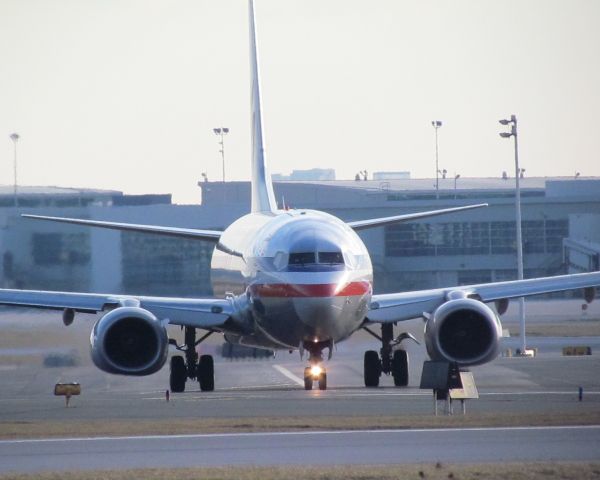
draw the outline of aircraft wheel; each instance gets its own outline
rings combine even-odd
[[[212,355],[202,355],[199,360],[198,369],[198,378],[199,384],[201,391],[214,391],[214,361]]]
[[[381,373],[381,362],[378,353],[372,350],[370,351],[366,351],[364,355],[364,382],[366,387],[379,387],[379,380]]]
[[[170,362],[170,390],[173,392],[184,392],[187,377],[187,373],[184,360],[182,356],[177,355],[171,357]]]
[[[326,372],[322,372],[319,376],[318,383],[319,390],[326,390],[327,388],[327,374]]]
[[[392,362],[392,374],[394,381],[394,386],[408,386],[409,374],[408,368],[409,366],[408,357],[408,353],[404,350],[396,350],[393,355]]]
[[[306,367],[304,370],[304,386],[305,390],[312,390],[313,386],[313,378],[312,376],[310,367]]]

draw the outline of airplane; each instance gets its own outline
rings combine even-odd
[[[316,383],[321,390],[328,389],[324,353],[331,359],[336,345],[362,328],[381,340],[381,349],[364,352],[364,383],[366,387],[378,387],[382,374],[392,375],[395,386],[408,386],[408,355],[401,342],[413,336],[407,332],[394,336],[394,324],[419,317],[425,320],[425,344],[429,358],[463,367],[488,363],[498,355],[502,329],[499,317],[506,309],[509,299],[573,289],[584,289],[590,302],[595,288],[600,284],[600,272],[578,274],[385,294],[373,294],[373,270],[368,250],[356,232],[363,230],[487,206],[482,204],[347,222],[324,212],[304,209],[278,209],[264,152],[255,21],[253,0],[249,0],[252,130],[251,211],[222,231],[134,224],[34,215],[22,215],[27,218],[127,231],[142,232],[214,242],[211,276],[215,298],[186,298],[0,289],[0,304],[61,310],[64,324],[71,325],[76,313],[101,313],[90,334],[91,356],[96,366],[106,372],[133,376],[154,374],[167,363],[170,344],[184,353],[170,359],[170,388],[172,392],[184,392],[188,380],[197,380],[201,391],[214,391],[214,361],[211,355],[198,355],[195,347],[215,332],[221,333],[229,343],[269,349],[298,350],[303,358],[307,352],[308,365],[304,370],[304,389],[311,390]],[[184,327],[184,345],[178,345],[167,333],[168,324]],[[376,325],[381,326],[381,335],[371,330]],[[197,339],[197,329],[206,332]]]

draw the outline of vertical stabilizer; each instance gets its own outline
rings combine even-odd
[[[267,164],[264,153],[260,95],[257,50],[256,41],[254,8],[253,0],[249,0],[250,40],[251,97],[252,131],[252,167],[251,190],[251,212],[271,212],[277,209],[273,190],[272,181],[268,171]]]

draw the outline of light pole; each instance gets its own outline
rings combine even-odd
[[[10,139],[13,141],[14,145],[14,206],[16,207],[18,206],[17,189],[17,143],[20,137],[16,132],[10,135]]]
[[[438,146],[438,129],[442,126],[442,122],[438,120],[431,121],[431,123],[434,128],[435,132],[435,157],[436,163],[435,167],[436,173],[436,199],[439,199],[439,169]]]
[[[455,174],[454,179],[454,199],[456,199],[457,195],[457,181],[460,177],[460,174]]]
[[[514,137],[515,174],[516,194],[515,198],[516,208],[516,227],[517,257],[518,279],[523,281],[523,261],[522,238],[521,211],[520,184],[521,169],[519,168],[518,151],[517,119],[515,115],[511,115],[510,120],[505,119],[499,120],[499,124],[510,126],[510,132],[501,132],[500,137],[505,138]],[[521,355],[525,357],[526,351],[525,312],[524,297],[519,297],[519,315],[521,335]]]
[[[220,140],[218,143],[220,144],[221,148],[219,151],[222,157],[222,181],[225,182],[225,167],[224,136],[229,133],[229,128],[225,127],[221,127],[219,128],[213,128],[214,135],[220,136]]]

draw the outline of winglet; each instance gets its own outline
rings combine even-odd
[[[257,51],[256,40],[254,7],[253,0],[249,0],[250,65],[251,75],[251,103],[252,125],[252,151],[251,208],[251,212],[272,212],[277,210],[277,208],[272,183],[264,153],[262,124]]]

